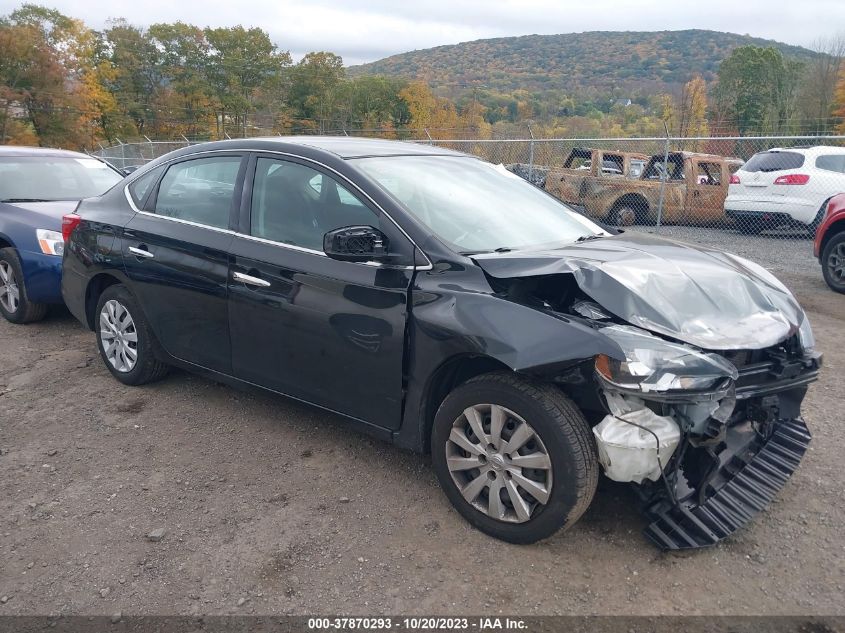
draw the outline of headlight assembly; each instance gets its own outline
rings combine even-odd
[[[727,379],[736,380],[739,376],[735,366],[721,356],[700,352],[688,347],[663,340],[635,327],[614,325],[598,329],[601,333],[609,337],[621,347],[626,357],[625,361],[619,361],[602,354],[596,357],[596,370],[606,381],[623,390],[647,392],[662,392],[687,390],[698,391],[720,387]]]
[[[811,325],[806,314],[804,314],[803,320],[799,328],[798,334],[800,343],[802,348],[805,352],[812,352],[815,348],[815,341]]]
[[[39,247],[44,254],[51,255],[62,256],[64,249],[64,242],[62,234],[59,232],[43,229],[37,229],[36,231]]]

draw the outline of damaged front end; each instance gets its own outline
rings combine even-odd
[[[644,534],[659,547],[670,550],[712,546],[736,531],[771,501],[797,467],[811,438],[799,411],[809,383],[816,379],[821,362],[806,315],[786,288],[764,269],[736,256],[650,237],[629,235],[609,238],[509,262],[492,258],[479,261],[495,289],[513,300],[588,324],[619,347],[617,356],[597,352],[591,368],[600,406],[580,405],[585,409],[601,409],[593,429],[601,465],[609,478],[634,484],[650,522]],[[584,390],[568,378],[570,393],[576,400]]]
[[[808,345],[809,325],[804,327],[805,335],[796,334],[780,344],[765,349],[710,353],[672,344],[629,326],[613,326],[601,329],[619,343],[626,355],[624,363],[599,355],[596,361],[596,375],[609,413],[594,429],[601,464],[611,480],[635,482],[650,524],[644,532],[661,549],[686,549],[714,545],[740,528],[768,504],[798,466],[811,437],[800,415],[800,406],[809,383],[817,378],[820,356]]]

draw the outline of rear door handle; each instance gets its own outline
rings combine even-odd
[[[154,254],[151,252],[143,248],[129,247],[128,250],[129,252],[137,257],[142,258],[154,258]]]
[[[270,282],[263,279],[238,272],[233,272],[233,279],[248,285],[267,288],[271,286]]]

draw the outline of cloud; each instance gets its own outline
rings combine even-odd
[[[347,65],[370,61],[401,52],[476,39],[513,35],[579,32],[593,30],[669,30],[700,28],[743,33],[806,46],[819,36],[830,36],[845,25],[845,3],[840,0],[806,0],[800,3],[773,3],[768,0],[712,0],[708,3],[670,2],[663,0],[609,0],[600,5],[573,0],[426,0],[415,2],[396,0],[366,0],[353,3],[340,0],[253,0],[246,11],[239,3],[210,3],[206,0],[146,0],[142,3],[124,3],[105,0],[43,0],[47,4],[101,29],[109,18],[123,17],[137,25],[180,20],[204,26],[256,25],[266,30],[281,49],[290,50],[295,59],[312,50],[330,50],[343,56]],[[14,10],[20,2],[0,0],[0,15]]]

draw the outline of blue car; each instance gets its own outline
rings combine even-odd
[[[62,217],[74,210],[81,199],[101,195],[121,180],[122,174],[104,162],[76,152],[40,148],[0,146],[0,312],[9,322],[27,323],[43,319],[50,304],[62,304],[61,278],[64,243],[61,231]]]

